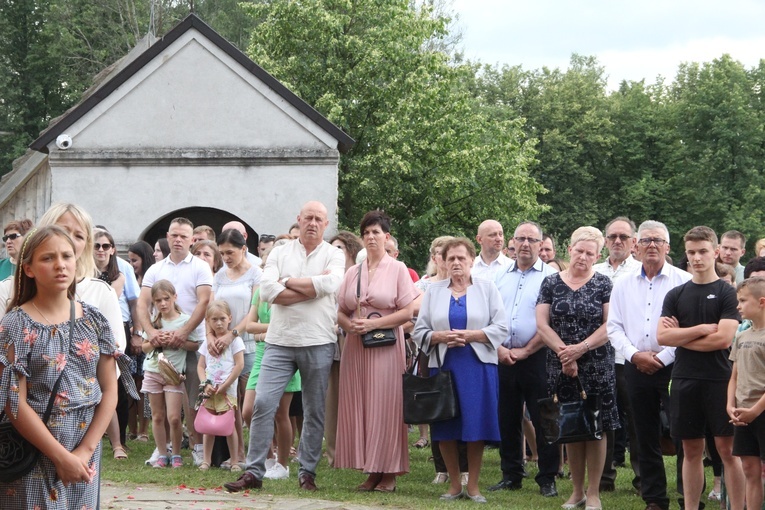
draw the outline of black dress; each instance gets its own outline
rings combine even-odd
[[[596,272],[592,278],[579,289],[573,291],[557,273],[546,277],[541,286],[537,303],[550,305],[550,325],[566,345],[580,344],[603,324],[603,305],[609,302],[612,285],[610,278]],[[600,394],[602,401],[603,430],[614,430],[620,428],[615,397],[615,363],[613,346],[609,342],[586,353],[577,360],[579,377],[587,394]],[[579,400],[579,394],[575,379],[561,375],[558,391],[558,397],[562,402]],[[548,394],[552,394],[553,387],[562,371],[561,362],[552,350],[548,348],[547,363]]]

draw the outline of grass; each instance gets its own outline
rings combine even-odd
[[[437,499],[446,489],[447,485],[433,485],[434,472],[433,463],[429,462],[430,448],[418,449],[410,447],[410,473],[399,478],[396,493],[357,493],[354,488],[366,478],[358,471],[330,469],[325,460],[320,463],[317,475],[318,494],[307,494],[297,488],[297,464],[290,465],[290,480],[264,481],[264,493],[280,496],[317,498],[365,505],[412,509],[457,509],[476,508],[474,503],[467,501],[443,502]],[[104,442],[102,469],[102,479],[131,486],[160,485],[173,489],[182,484],[191,487],[215,488],[238,477],[215,467],[204,473],[194,467],[188,450],[183,450],[184,468],[159,470],[143,465],[154,449],[153,443],[129,442],[130,458],[126,461],[114,461],[108,441]],[[560,494],[558,498],[542,498],[533,477],[536,473],[536,465],[528,465],[530,478],[524,480],[523,488],[518,491],[489,492],[487,488],[501,479],[499,455],[496,449],[485,451],[480,486],[489,503],[480,508],[525,509],[558,509],[572,491],[570,479],[558,480],[557,487]],[[616,492],[600,494],[604,508],[621,510],[644,509],[645,505],[631,485],[633,475],[630,467],[618,469]],[[665,457],[669,491],[675,509],[677,496],[675,492],[675,457]],[[707,487],[711,487],[711,469],[707,469]],[[410,437],[410,445],[419,437],[414,432]]]

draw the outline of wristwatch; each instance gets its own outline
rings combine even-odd
[[[238,331],[237,329],[233,329],[231,330],[234,337],[238,337],[240,336]]]

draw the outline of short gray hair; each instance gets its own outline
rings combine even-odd
[[[665,224],[657,221],[651,220],[647,220],[640,224],[638,231],[638,238],[640,238],[640,234],[642,231],[651,229],[652,230],[659,229],[664,231],[666,236],[666,242],[670,245],[670,235],[668,229]]]

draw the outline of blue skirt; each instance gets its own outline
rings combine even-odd
[[[430,424],[432,439],[437,441],[452,440],[459,440],[467,442],[484,441],[500,442],[500,436],[498,422],[498,378],[497,365],[484,363],[479,360],[472,347],[468,346],[448,349],[443,364],[443,369],[451,371],[458,399],[460,414],[457,418]],[[431,375],[437,372],[437,368],[431,368]]]

